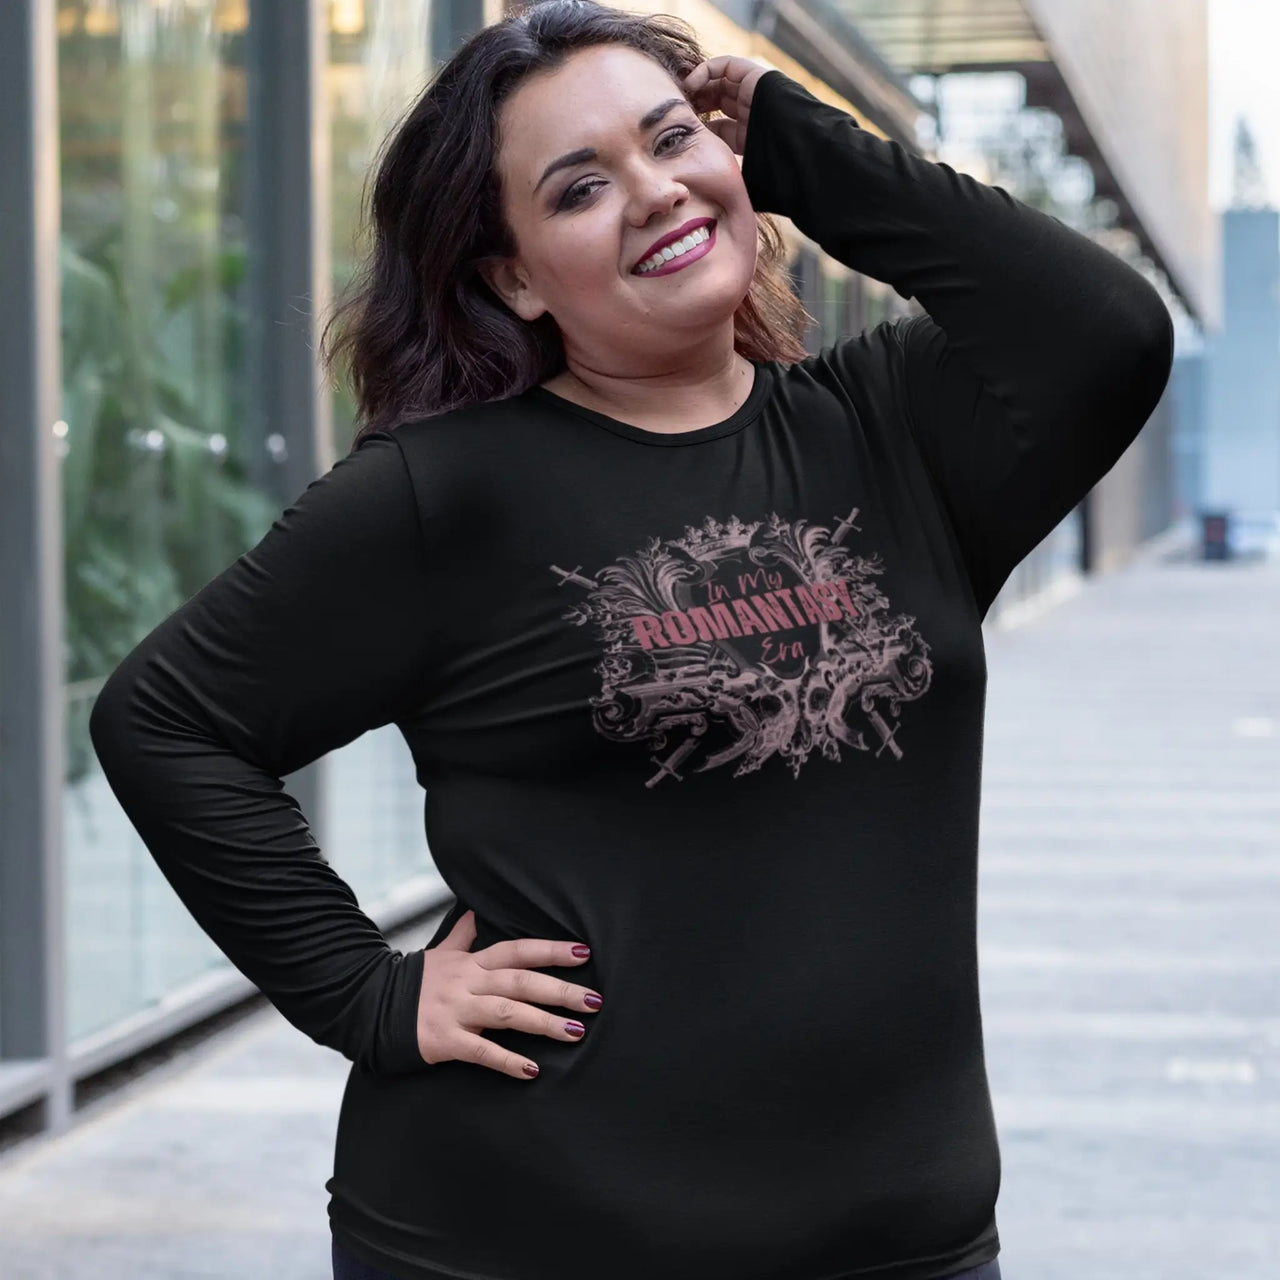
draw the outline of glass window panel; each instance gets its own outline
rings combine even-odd
[[[434,74],[432,39],[432,0],[329,0],[329,61],[325,75],[331,134],[331,196],[332,276],[335,298],[347,286],[370,245],[360,226],[362,204],[381,146]],[[354,434],[355,406],[345,381],[332,393],[335,457],[347,452]]]
[[[398,729],[394,725],[371,731],[326,759],[327,857],[352,888],[365,911],[375,911],[379,903],[424,875],[442,894],[447,892],[430,856],[424,832],[424,793],[417,783],[412,757]]]
[[[846,315],[846,278],[842,275],[836,275],[824,270],[822,274],[822,311],[823,341],[824,345],[832,345],[844,334]]]
[[[242,0],[66,0],[58,8],[63,410],[62,464],[66,579],[66,819],[69,1035],[80,1038],[156,1001],[187,980],[226,963],[181,905],[116,804],[96,765],[87,731],[88,712],[103,679],[148,631],[264,534],[277,509],[247,478],[244,353],[246,237],[242,203],[246,102],[245,50],[248,10]]]
[[[341,295],[369,247],[368,237],[361,234],[361,214],[381,146],[434,74],[431,0],[332,0],[328,6],[329,63],[325,72],[331,134],[331,176],[332,278],[335,298]],[[398,730],[391,726],[361,738],[326,758],[324,778],[329,857],[367,909],[417,875],[435,876],[423,830],[423,793],[416,781],[411,756]],[[335,457],[348,452],[355,428],[355,406],[345,382],[332,392]]]
[[[872,329],[884,320],[892,318],[893,308],[892,298],[897,297],[892,287],[871,277],[863,277],[863,288],[864,328]]]

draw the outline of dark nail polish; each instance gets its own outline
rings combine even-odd
[[[576,1037],[581,1036],[585,1033],[585,1026],[578,1022],[570,1020],[565,1022],[565,1028],[568,1034]]]
[[[590,950],[589,946],[583,945],[575,945],[572,949],[572,953],[575,957],[582,958],[589,958],[590,954]]]
[[[584,1003],[590,1008],[594,1010],[600,1009],[602,1005],[602,997],[594,993],[584,995]]]
[[[536,1064],[526,1063],[522,1068],[525,1074],[531,1078],[536,1077],[539,1073],[539,1068]]]

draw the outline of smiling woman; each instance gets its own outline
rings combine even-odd
[[[220,947],[296,1027],[351,1059],[327,1189],[339,1280],[544,1280],[566,1274],[644,1280],[998,1280],[1000,1153],[984,1060],[977,955],[978,837],[986,678],[982,620],[1011,571],[1129,449],[1165,388],[1173,358],[1173,324],[1157,290],[1133,267],[1050,215],[869,130],[780,71],[728,53],[702,60],[669,19],[618,14],[582,0],[555,0],[484,31],[443,68],[390,144],[374,192],[377,247],[354,342],[373,431],[293,502],[263,539],[143,640],[100,691],[89,726],[105,775],[175,889]],[[392,724],[403,734],[424,790],[426,843],[455,900],[426,948],[394,951],[317,848],[283,778],[371,729]],[[761,213],[782,213],[834,259],[920,302],[918,313],[790,359],[798,314],[758,240]],[[636,272],[671,235],[658,271]]]
[[[479,32],[443,67],[389,138],[372,182],[366,213],[373,247],[326,325],[321,351],[331,373],[346,365],[359,407],[356,441],[398,422],[513,396],[537,386],[626,421],[704,423],[724,420],[744,401],[751,387],[752,361],[800,360],[810,318],[786,278],[784,241],[772,218],[751,208],[734,151],[682,89],[682,79],[706,58],[689,26],[670,15],[634,14],[573,0],[551,0]],[[643,272],[634,269],[659,251],[666,263]],[[711,229],[700,245],[686,239],[700,225]]]

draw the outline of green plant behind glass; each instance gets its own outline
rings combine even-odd
[[[217,254],[217,319],[223,362],[215,377],[224,402],[210,405],[209,370],[197,370],[191,333],[209,299],[199,267],[179,268],[160,283],[154,315],[140,315],[121,285],[121,234],[119,222],[82,254],[61,242],[63,413],[68,429],[62,463],[66,590],[65,676],[68,684],[103,679],[153,627],[261,538],[278,512],[276,504],[247,480],[243,362],[246,316],[239,296],[247,259],[243,244],[225,247]],[[92,760],[86,725],[91,699],[84,697],[68,708],[68,782],[81,777]]]

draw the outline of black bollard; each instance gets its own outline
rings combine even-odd
[[[1202,539],[1203,559],[1208,560],[1227,560],[1231,558],[1230,537],[1230,518],[1228,512],[1203,512],[1202,517]]]

